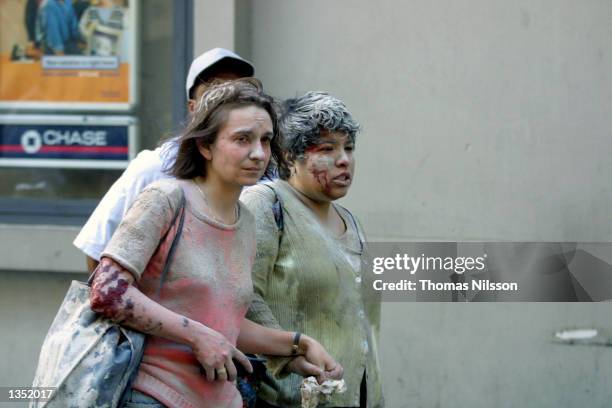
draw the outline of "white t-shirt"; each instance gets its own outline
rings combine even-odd
[[[88,256],[99,261],[100,256],[125,214],[142,190],[154,181],[164,178],[172,178],[163,172],[174,163],[178,146],[176,139],[172,139],[154,150],[145,150],[139,153],[104,196],[73,242],[75,246]]]

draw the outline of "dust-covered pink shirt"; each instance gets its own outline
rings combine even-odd
[[[187,198],[183,230],[167,276],[163,284],[159,300],[156,295],[164,262],[163,251],[156,252],[161,238],[170,227],[174,213],[180,204],[182,192],[179,180],[160,180],[151,184],[140,194],[127,213],[102,255],[113,259],[132,273],[136,278],[138,287],[142,292],[170,310],[197,321],[219,332],[235,345],[241,324],[251,300],[252,292],[251,270],[256,250],[254,219],[250,212],[241,204],[238,220],[234,225],[222,224],[194,208]],[[153,336],[148,336],[144,353],[134,388],[155,398],[169,407],[242,407],[242,402],[234,383],[217,381],[209,382],[201,371],[201,366],[188,346]]]

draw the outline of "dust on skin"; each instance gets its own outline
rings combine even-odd
[[[146,333],[154,334],[160,331],[163,327],[162,323],[158,321],[156,323],[152,318],[148,318],[146,322],[142,327],[142,331]]]

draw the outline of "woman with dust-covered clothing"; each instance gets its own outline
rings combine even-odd
[[[236,372],[235,359],[248,370],[253,369],[242,351],[284,356],[300,354],[309,362],[341,377],[341,368],[319,343],[304,334],[295,344],[295,333],[267,328],[243,319],[252,298],[251,270],[256,248],[253,214],[237,201],[243,186],[255,184],[269,168],[271,155],[279,169],[286,168],[280,153],[277,121],[272,99],[263,92],[259,81],[251,78],[227,82],[211,87],[202,97],[198,111],[193,116],[182,136],[176,161],[171,171],[175,178],[154,182],[145,189],[131,207],[103,253],[92,286],[90,302],[95,311],[124,325],[148,334],[144,354],[126,406],[173,407],[242,407],[242,401],[234,383]],[[184,195],[186,201],[182,233],[159,297],[155,293],[160,282],[159,265],[164,262],[155,255],[160,239],[171,226],[173,217]]]
[[[342,101],[324,92],[309,92],[302,96],[286,101],[279,121],[283,137],[283,151],[291,166],[279,169],[280,179],[270,183],[257,185],[244,191],[240,199],[255,214],[258,245],[253,274],[254,289],[259,299],[253,303],[246,317],[267,326],[306,332],[316,338],[343,366],[347,393],[334,395],[326,407],[383,407],[381,380],[377,354],[377,341],[380,319],[380,303],[366,299],[368,293],[362,280],[361,259],[364,252],[364,235],[360,225],[349,211],[333,202],[347,194],[353,180],[355,165],[355,141],[359,126]],[[293,374],[278,380],[298,359],[270,359],[269,368],[277,377],[272,384],[263,385],[258,395],[265,403],[258,402],[258,406],[299,407],[301,395],[297,392],[301,378]]]

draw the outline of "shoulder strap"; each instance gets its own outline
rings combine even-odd
[[[176,219],[180,216],[178,224],[177,229],[167,256],[165,264],[160,277],[160,284],[158,288],[156,293],[156,297],[159,298],[160,297],[161,289],[167,275],[177,245],[179,241],[182,234],[184,220],[185,204],[185,196],[183,191],[181,187],[181,200],[176,212],[175,212],[172,223],[170,228],[166,234],[167,235],[172,228],[172,226],[176,224]]]
[[[273,186],[267,183],[261,183],[273,191],[275,198],[275,200],[272,206],[272,209],[276,224],[278,229],[281,234],[284,229],[284,220],[282,204],[278,195],[276,191]]]
[[[350,211],[344,207],[340,205],[336,204],[338,207],[343,209],[349,216],[355,228],[358,238],[360,246],[360,252],[363,252],[364,244],[364,239],[362,236],[361,231],[356,220]]]

